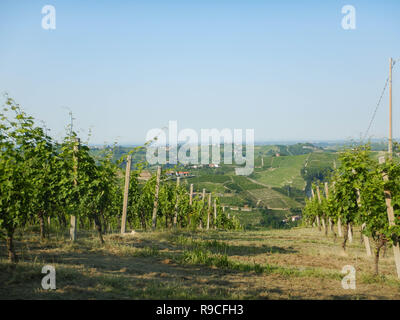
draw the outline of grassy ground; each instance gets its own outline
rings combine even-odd
[[[338,242],[334,243],[332,237],[326,237],[316,230],[309,228],[297,228],[289,230],[223,232],[219,231],[188,233],[183,231],[146,233],[142,232],[127,236],[107,235],[105,245],[101,246],[96,238],[91,235],[80,235],[80,239],[73,244],[63,239],[54,238],[41,244],[34,235],[25,234],[16,241],[17,251],[22,260],[15,266],[7,263],[4,243],[0,247],[0,299],[7,299],[400,299],[400,282],[396,279],[392,251],[388,250],[388,256],[380,261],[381,277],[372,276],[372,261],[366,257],[357,233],[346,254],[342,252]],[[41,290],[41,268],[48,263],[56,268],[57,290],[49,291]],[[356,290],[346,290],[341,287],[342,271],[344,265],[353,265],[356,269]]]

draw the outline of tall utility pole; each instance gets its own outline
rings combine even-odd
[[[389,60],[390,64],[389,75],[389,147],[388,145],[389,159],[393,158],[392,157],[392,74],[393,62],[391,57]]]
[[[121,225],[121,234],[124,234],[126,230],[127,209],[128,200],[128,196],[130,179],[131,157],[130,153],[127,157],[126,164],[125,181],[124,192],[123,203],[123,207]]]

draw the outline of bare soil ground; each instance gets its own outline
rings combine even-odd
[[[17,237],[16,246],[20,261],[16,266],[7,262],[4,242],[0,246],[0,299],[400,299],[400,282],[396,277],[392,251],[389,247],[385,256],[380,259],[380,277],[373,276],[373,258],[367,258],[357,232],[346,253],[342,251],[339,238],[335,243],[331,235],[327,236],[315,229],[305,228],[287,230],[226,232],[222,231],[196,232],[179,231],[173,232],[138,232],[132,235],[105,235],[106,244],[102,246],[93,234],[79,234],[79,240],[74,244],[59,236],[41,243],[35,235],[24,234]],[[49,264],[55,266],[57,290],[46,290],[41,289],[42,267]],[[356,289],[343,289],[341,282],[344,275],[340,272],[345,265],[352,265],[356,270]]]

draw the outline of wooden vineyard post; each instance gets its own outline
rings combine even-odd
[[[347,225],[348,239],[349,243],[352,243],[353,239],[353,236],[352,227],[351,223],[348,223]]]
[[[50,238],[50,231],[51,219],[49,215],[47,218],[47,236],[49,240]]]
[[[387,213],[390,227],[395,225],[395,221],[394,210],[391,204],[391,194],[389,190],[384,190],[386,206],[387,208]],[[399,243],[395,244],[397,245],[393,245],[394,259],[398,278],[400,278],[400,252]],[[384,181],[388,181],[388,177],[385,171],[382,175]],[[380,165],[381,164],[385,162],[385,158],[380,156],[379,161]]]
[[[338,236],[341,237],[343,236],[342,229],[341,219],[339,215],[337,223],[338,231]],[[333,190],[335,193],[335,182],[333,182]],[[336,170],[336,162],[334,162],[334,167]]]
[[[193,184],[190,184],[190,193],[189,204],[190,208],[192,207],[193,199]],[[187,227],[189,228],[191,224],[191,220],[190,218],[191,210],[189,210],[188,216],[188,220]]]
[[[363,234],[362,233],[363,229],[364,229],[366,224],[364,222],[361,227],[360,233],[361,231],[363,241],[366,249],[366,252],[367,256],[372,256],[372,254],[370,245],[369,238]],[[361,207],[360,191],[357,188],[357,201],[358,207]]]
[[[261,166],[263,169],[264,165],[264,160],[262,156],[261,161]]]
[[[76,217],[77,216],[71,215],[70,224],[70,238],[73,243],[76,239],[76,233],[77,221]]]
[[[347,235],[349,239],[349,242],[352,243],[353,241],[353,228],[351,224],[352,223],[348,223],[348,225],[347,229],[348,233]]]
[[[216,199],[214,199],[214,220],[213,218],[214,222],[214,229],[217,229],[217,208]]]
[[[320,232],[321,230],[321,228],[319,216],[316,216],[316,220],[317,226],[319,230]],[[311,188],[312,196],[313,199],[315,199],[315,194],[313,188]]]
[[[337,225],[338,229],[338,236],[341,237],[343,236],[342,232],[342,228],[341,221],[340,217],[338,217],[338,227]]]
[[[365,244],[366,252],[367,252],[367,256],[372,256],[371,246],[370,245],[369,238],[363,234],[362,236],[364,244]],[[366,225],[364,222],[363,225],[361,227],[361,232],[362,232]]]
[[[52,217],[48,216],[48,229],[47,227],[48,238],[50,238],[50,230],[51,222],[51,218]]]
[[[326,226],[324,217],[321,218],[323,228],[325,233],[326,236],[327,234],[327,226]],[[319,203],[321,204],[321,199],[319,186],[317,184],[316,189]]]
[[[156,181],[155,192],[154,204],[153,208],[152,221],[152,230],[154,231],[156,228],[157,219],[158,201],[159,189],[161,170],[161,166],[158,166],[157,171]]]
[[[337,221],[338,227],[338,236],[341,237],[343,236],[342,229],[341,219],[339,215],[338,219],[338,223]],[[333,164],[333,165],[335,171],[337,167],[336,166],[336,162],[334,159]],[[335,188],[335,182],[333,182],[333,188]]]
[[[333,225],[332,220],[329,216],[328,221],[329,229],[332,233],[333,231]]]
[[[75,188],[77,187],[78,181],[77,182],[78,174],[78,160],[77,155],[79,148],[80,143],[80,139],[76,137],[75,142],[73,148],[73,160],[74,164],[73,166],[74,178],[73,183]],[[77,219],[75,215],[71,215],[70,220],[70,237],[71,241],[75,242],[77,235]]]
[[[325,191],[325,195],[327,199],[329,196],[329,191],[328,184],[326,181],[324,184]],[[329,226],[329,230],[333,233],[334,233],[332,220],[329,216],[328,220]]]
[[[121,234],[124,234],[126,230],[127,209],[128,200],[128,196],[130,179],[131,159],[131,155],[128,155],[127,158],[126,164],[125,183],[124,189],[123,206],[122,214],[121,227]]]
[[[209,193],[208,202],[207,218],[207,230],[209,230],[210,222],[211,206],[211,193]]]
[[[192,205],[193,197],[193,184],[190,184],[190,192],[189,205]]]
[[[174,215],[173,224],[173,228],[176,228],[177,226],[177,221],[179,206],[178,207],[179,201],[179,194],[177,193],[175,206]],[[177,177],[176,185],[177,191],[178,192],[179,192],[178,188],[180,184],[180,177]]]
[[[204,209],[205,197],[205,193],[206,189],[204,188],[203,187],[202,196],[202,209],[203,207],[202,211]],[[199,227],[201,230],[203,227],[202,222],[202,218],[200,218]]]

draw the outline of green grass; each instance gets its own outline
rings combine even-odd
[[[231,270],[245,272],[252,272],[270,274],[278,274],[287,277],[312,277],[316,278],[340,280],[343,276],[338,272],[323,271],[317,268],[308,268],[300,269],[266,264],[262,265],[257,263],[246,263],[234,261],[228,258],[228,255],[223,253],[214,253],[209,250],[197,246],[193,249],[189,249],[184,251],[177,261],[184,264],[190,264],[210,266],[221,268],[225,270]]]
[[[55,238],[41,243],[37,236],[27,232],[15,242],[21,260],[16,266],[5,261],[6,253],[4,243],[0,243],[0,298],[7,299],[193,299],[390,299],[400,299],[400,282],[396,277],[392,257],[380,258],[380,277],[373,276],[373,261],[365,256],[364,248],[356,241],[349,245],[346,255],[341,254],[340,243],[333,241],[332,236],[326,237],[315,229],[307,228],[297,228],[289,230],[247,231],[209,231],[139,232],[134,235],[122,236],[115,234],[105,236],[106,244],[102,246],[98,240],[87,233],[78,233],[78,242],[72,244]],[[57,273],[57,290],[47,291],[40,288],[42,265],[53,264]],[[357,291],[344,290],[341,286],[343,265],[355,265],[357,273]],[[26,252],[22,259],[21,252],[23,247]],[[360,235],[355,230],[354,240]]]

